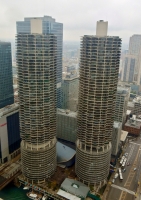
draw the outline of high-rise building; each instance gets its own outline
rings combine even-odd
[[[86,35],[82,37],[81,45],[80,58],[80,70],[79,87],[78,110],[77,124],[78,124],[77,130],[76,153],[76,173],[79,179],[85,183],[93,185],[97,184],[100,185],[107,180],[107,177],[109,173],[109,168],[111,152],[111,142],[114,118],[115,101],[117,86],[120,57],[121,39],[116,36],[107,36],[108,22],[103,22],[105,21],[101,20],[97,22],[97,28],[95,36],[90,36]]]
[[[42,19],[31,19],[30,24],[30,33],[17,33],[17,55],[18,77],[19,94],[20,114],[20,131],[22,140],[21,145],[22,171],[24,176],[28,179],[32,180],[32,182],[37,182],[44,181],[54,173],[56,166],[56,73],[57,61],[56,63],[57,55],[56,57],[57,45],[56,37],[52,34],[44,34],[42,31]]]
[[[77,75],[75,75],[69,74],[71,75],[67,75],[62,82],[62,107],[63,109],[67,109],[75,112],[76,110],[77,112],[78,100],[78,95],[79,83],[79,79]]]
[[[129,100],[130,94],[130,87],[126,87],[128,88],[119,86],[117,88],[116,98],[115,111],[115,113],[114,120],[118,122],[121,122],[123,124],[126,120],[127,105]]]
[[[17,33],[30,33],[31,24],[31,20],[34,19],[40,19],[42,22],[42,30],[43,34],[54,34],[57,38],[57,69],[56,73],[57,91],[57,107],[60,107],[61,105],[61,91],[62,73],[62,57],[63,39],[63,24],[55,21],[55,19],[49,16],[45,16],[43,17],[34,17],[24,18],[24,21],[18,21],[17,24]]]
[[[14,103],[14,97],[13,84],[12,69],[12,65],[11,48],[11,44],[8,42],[4,42],[0,41],[0,108],[2,108],[8,105],[10,105]]]
[[[65,140],[71,142],[75,143],[76,141],[77,119],[77,113],[72,111],[61,109],[57,109],[57,138]]]
[[[130,82],[134,82],[140,85],[141,81],[140,74],[139,72],[141,71],[140,68],[141,63],[140,56],[139,57],[141,50],[141,35],[138,35],[136,34],[131,37],[130,38],[129,45],[129,49],[128,53],[124,55],[123,59],[122,74],[122,81]]]
[[[112,149],[111,154],[115,156],[117,155],[119,148],[118,149],[119,145],[121,136],[122,123],[120,122],[116,122],[115,120],[113,125],[112,140]]]

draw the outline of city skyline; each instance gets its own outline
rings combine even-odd
[[[123,43],[128,43],[129,37],[135,33],[140,35],[140,27],[137,25],[141,23],[140,16],[140,12],[139,8],[140,2],[137,0],[136,3],[127,0],[114,2],[110,0],[106,1],[106,2],[102,0],[98,2],[95,2],[91,0],[89,2],[79,1],[81,0],[76,1],[66,2],[63,0],[53,1],[49,0],[48,2],[36,0],[34,2],[34,6],[32,6],[32,1],[25,1],[24,5],[21,6],[21,3],[16,0],[10,2],[8,0],[4,1],[0,1],[1,5],[0,10],[0,15],[1,19],[0,26],[1,27],[0,38],[3,40],[10,40],[14,39],[14,35],[16,34],[15,23],[18,20],[22,20],[25,16],[30,17],[47,15],[52,16],[64,24],[64,41],[79,41],[80,37],[86,34],[93,35],[95,28],[94,21],[101,19],[111,22],[109,24],[109,35],[118,35],[123,39]],[[122,9],[128,5],[128,10]]]

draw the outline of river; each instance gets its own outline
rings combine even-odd
[[[27,190],[23,190],[23,187],[18,188],[13,185],[11,184],[13,183],[10,184],[7,186],[1,191],[0,192],[0,198],[4,199],[5,200],[29,200],[29,199],[26,195],[27,191],[28,192]]]

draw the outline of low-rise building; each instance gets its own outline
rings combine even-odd
[[[19,118],[19,105],[15,103],[16,104],[12,104],[1,109],[0,110],[0,163],[4,163],[11,160],[11,158],[13,158],[18,154],[20,153],[20,141],[21,141],[20,137]]]
[[[59,109],[57,109],[57,138],[58,138],[71,142],[75,143],[76,139],[77,120],[77,113],[69,110]]]
[[[134,135],[139,136],[141,132],[141,120],[137,119],[136,120],[136,116],[134,116],[128,120],[127,121],[124,126],[124,131],[126,131],[130,134]]]
[[[115,156],[116,156],[118,152],[118,148],[120,141],[121,133],[122,123],[121,122],[117,122],[115,121],[113,126],[112,141],[112,150],[111,154]]]
[[[57,194],[64,197],[68,199],[72,199],[76,200],[75,199],[75,197],[79,197],[77,198],[76,199],[78,200],[85,199],[87,196],[90,190],[88,186],[87,186],[83,183],[76,180],[71,179],[67,178],[66,178],[61,185],[61,187]],[[67,192],[62,192],[65,191]],[[69,196],[70,194],[70,198]],[[75,196],[72,196],[73,195]]]

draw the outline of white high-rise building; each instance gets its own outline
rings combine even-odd
[[[50,177],[55,171],[56,167],[56,65],[57,67],[56,58],[57,60],[56,51],[57,44],[56,37],[52,34],[42,34],[42,19],[31,19],[30,33],[17,33],[17,57],[18,75],[19,97],[20,123],[20,131],[22,140],[21,145],[22,173],[25,177],[33,182],[37,182],[44,181]]]
[[[108,22],[105,22],[101,19],[97,24],[96,36],[90,36],[86,35],[82,37],[81,43],[80,60],[80,70],[79,87],[78,110],[77,124],[78,124],[77,130],[76,153],[76,173],[79,179],[85,183],[90,185],[101,184],[105,182],[109,173],[109,169],[111,152],[111,145],[113,126],[114,118],[115,102],[117,86],[120,59],[121,39],[117,36],[107,36]]]

